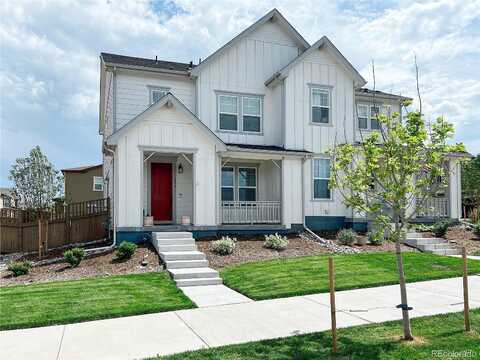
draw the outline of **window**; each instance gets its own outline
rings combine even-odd
[[[222,94],[217,96],[218,108],[218,126],[219,130],[234,131],[240,131],[254,133],[260,133],[262,130],[262,114],[263,98],[260,96],[248,95],[232,95]],[[240,125],[238,119],[242,120]]]
[[[261,99],[257,97],[243,97],[243,131],[250,132],[261,132]]]
[[[314,187],[313,196],[314,199],[331,199],[331,192],[329,188],[330,170],[330,159],[313,159],[313,189]]]
[[[227,130],[236,131],[238,130],[238,100],[237,96],[221,95],[218,97],[219,101],[219,128],[223,130]]]
[[[93,179],[93,191],[103,191],[103,177],[94,176]]]
[[[256,201],[256,168],[238,168],[238,195],[239,201]]]
[[[222,167],[221,182],[221,197],[222,201],[234,201],[234,168],[232,167],[224,167],[223,169]]]
[[[315,123],[324,124],[330,124],[330,89],[311,87],[311,122]]]
[[[162,88],[150,87],[150,104],[153,104],[157,102],[171,90],[167,88]]]
[[[380,130],[381,126],[380,121],[379,123],[378,117],[380,114],[384,114],[390,116],[391,109],[389,104],[383,106],[377,105],[357,104],[357,108],[358,126],[359,129],[372,130]]]
[[[367,105],[359,104],[357,107],[358,123],[358,127],[361,129],[368,129],[368,124],[369,116],[368,111],[369,113],[369,108]]]
[[[374,130],[379,130],[380,128],[380,123],[378,119],[378,117],[380,114],[380,109],[378,106],[374,105],[370,107],[371,125],[371,129]]]

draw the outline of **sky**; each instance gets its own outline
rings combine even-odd
[[[371,62],[375,63],[376,89],[414,97],[416,93],[415,84],[414,53],[416,54],[420,73],[420,85],[426,118],[430,120],[442,115],[456,126],[455,141],[463,141],[470,153],[480,154],[480,0],[407,1],[401,0],[287,0],[283,1],[263,0],[160,0],[156,1],[146,0],[3,0],[0,9],[0,186],[9,186],[8,173],[16,158],[26,156],[33,146],[39,145],[57,169],[101,163],[101,138],[98,133],[99,83],[99,52],[104,51],[126,55],[184,62],[195,61],[206,57],[273,8],[278,8],[291,24],[312,44],[325,34],[368,81],[367,87],[372,87]]]

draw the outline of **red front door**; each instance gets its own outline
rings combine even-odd
[[[151,163],[151,201],[152,215],[155,221],[172,221],[172,164],[166,163]]]

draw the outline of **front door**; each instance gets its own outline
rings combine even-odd
[[[172,164],[168,163],[151,163],[151,201],[152,215],[155,221],[172,221]]]

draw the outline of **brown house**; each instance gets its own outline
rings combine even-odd
[[[103,168],[101,164],[100,165],[86,166],[74,168],[64,169],[61,170],[64,176],[65,188],[65,200],[67,203],[71,203],[95,200],[104,198]]]

